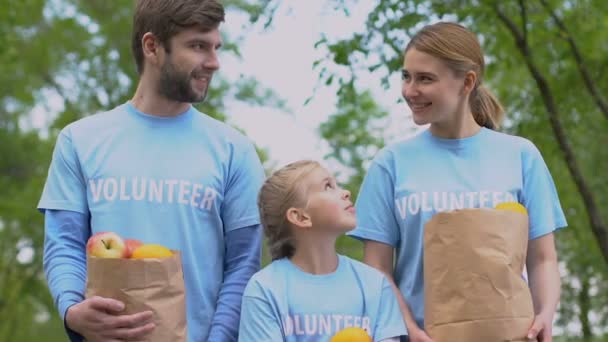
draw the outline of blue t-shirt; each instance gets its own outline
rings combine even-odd
[[[274,341],[303,342],[329,341],[334,334],[347,327],[359,327],[365,329],[375,342],[407,334],[404,322],[394,293],[390,284],[383,274],[369,266],[339,254],[339,263],[335,272],[325,275],[314,275],[303,271],[286,258],[276,260],[252,277],[247,286],[243,298],[239,336],[240,342]]]
[[[201,341],[207,339],[223,279],[226,233],[237,229],[259,224],[259,216],[256,203],[257,193],[265,176],[253,144],[239,132],[229,126],[199,112],[193,107],[178,116],[164,118],[147,115],[136,110],[129,102],[110,111],[84,118],[65,127],[59,135],[45,187],[38,207],[42,210],[47,209],[75,211],[90,216],[91,234],[102,231],[113,231],[125,238],[135,238],[147,243],[158,243],[181,252],[185,279],[189,341]],[[74,288],[81,288],[83,284],[74,284]]]
[[[423,227],[435,213],[464,208],[491,208],[502,202],[515,201],[523,204],[529,212],[529,239],[535,239],[567,225],[551,175],[538,150],[531,142],[523,138],[483,128],[473,136],[461,139],[444,139],[433,136],[428,129],[412,138],[384,148],[376,156],[370,166],[362,184],[356,205],[358,224],[357,228],[347,234],[357,238],[382,242],[396,248],[396,260],[394,278],[420,327],[424,327],[423,256]]]

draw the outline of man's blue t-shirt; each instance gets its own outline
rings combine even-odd
[[[475,136],[461,139],[444,139],[433,136],[430,131],[426,130],[412,138],[387,147],[380,151],[371,164],[361,187],[356,204],[358,223],[357,228],[347,234],[356,238],[381,242],[396,248],[396,262],[394,270],[394,278],[420,327],[424,327],[423,258],[423,227],[436,212],[467,208],[491,208],[502,202],[515,201],[523,204],[529,212],[529,239],[535,239],[567,225],[554,183],[538,149],[526,139],[482,128]]]
[[[186,286],[188,330],[189,342],[206,340],[214,314],[223,278],[226,234],[233,230],[259,224],[259,216],[256,204],[257,193],[265,176],[253,144],[236,130],[191,108],[176,117],[156,117],[139,112],[129,102],[110,111],[84,118],[65,127],[58,137],[47,181],[38,208],[79,212],[89,216],[92,234],[102,231],[113,231],[125,238],[135,238],[147,243],[158,243],[181,252]],[[72,288],[82,288],[82,284],[73,284]],[[57,306],[62,307],[59,297]]]
[[[269,341],[304,342],[328,341],[338,331],[348,327],[358,327],[367,331],[375,342],[398,336],[406,335],[406,328],[393,289],[384,275],[370,266],[340,255],[338,266],[335,272],[324,275],[314,275],[303,271],[286,258],[276,260],[252,277],[247,286],[243,298],[242,310],[238,341],[246,342]]]

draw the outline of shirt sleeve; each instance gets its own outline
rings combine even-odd
[[[209,336],[208,341],[237,341],[238,330],[241,307],[242,294],[251,276],[260,269],[261,248],[262,238],[262,229],[260,225],[256,225],[228,232],[226,236],[226,253],[224,273],[224,281],[220,289],[219,297]]]
[[[88,214],[88,209],[86,193],[86,183],[83,176],[79,161],[67,129],[64,129],[59,135],[55,146],[47,178],[40,201],[37,208],[42,211],[46,209],[67,210],[77,212],[84,214]]]
[[[251,281],[248,285],[243,298],[241,320],[239,330],[239,342],[276,341],[284,341],[279,319],[276,317],[271,305],[261,292],[259,285],[255,281]]]
[[[400,232],[394,212],[394,186],[392,178],[387,169],[374,161],[369,168],[361,186],[356,202],[357,221],[358,221],[357,227],[346,235],[366,240],[373,240],[397,247],[401,238]]]
[[[407,335],[407,331],[402,314],[399,307],[394,291],[387,279],[383,277],[383,282],[378,315],[376,321],[376,326],[374,330],[374,341],[380,341]]]
[[[552,232],[567,225],[554,182],[549,170],[544,161],[539,150],[530,142],[530,148],[523,154],[523,205],[527,208],[530,221],[530,227],[529,238],[534,239]]]
[[[257,202],[258,193],[265,175],[256,150],[252,144],[247,144],[244,151],[235,151],[235,155],[233,158],[233,165],[230,166],[230,173],[227,182],[221,214],[225,227],[226,232],[260,223]]]
[[[45,210],[45,237],[43,255],[43,266],[48,285],[55,304],[64,323],[70,341],[82,341],[82,337],[69,329],[65,323],[65,315],[69,307],[84,300],[86,276],[86,253],[85,248],[90,232],[87,216],[77,212],[67,211]]]

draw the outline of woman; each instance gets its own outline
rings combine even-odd
[[[405,50],[402,74],[403,78],[402,94],[413,114],[413,121],[419,125],[430,125],[428,129],[414,137],[384,148],[374,159],[363,182],[356,205],[358,216],[358,227],[348,234],[365,242],[364,261],[384,272],[394,284],[408,330],[410,342],[432,341],[424,331],[424,297],[422,246],[424,225],[436,212],[466,208],[493,207],[502,202],[515,201],[522,203],[528,209],[530,222],[527,267],[536,316],[528,334],[529,339],[538,337],[540,341],[551,341],[551,325],[559,298],[560,281],[553,232],[566,224],[553,181],[538,149],[528,140],[495,131],[503,115],[502,107],[495,97],[483,86],[484,58],[479,42],[474,34],[458,24],[442,22],[425,27],[412,38]],[[396,263],[392,260],[395,251]]]

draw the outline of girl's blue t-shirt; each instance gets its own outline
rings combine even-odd
[[[329,341],[334,334],[347,327],[358,327],[367,331],[375,342],[407,334],[404,322],[392,287],[384,275],[374,268],[340,254],[336,271],[326,275],[314,275],[303,271],[286,258],[276,260],[252,277],[247,286],[243,298],[239,336],[239,342],[270,341],[302,342],[307,341]]]

